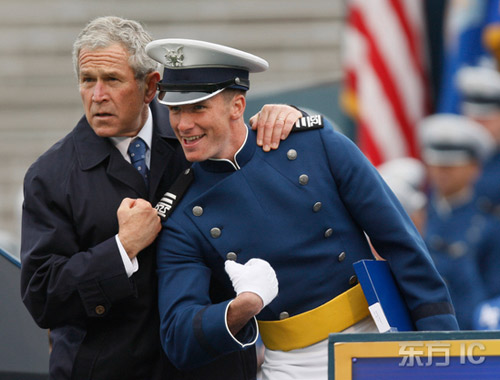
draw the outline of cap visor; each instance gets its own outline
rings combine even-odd
[[[447,151],[447,152],[431,150],[427,150],[423,152],[423,161],[429,165],[440,166],[460,166],[468,164],[476,160],[466,152],[460,151]]]
[[[223,88],[212,93],[200,92],[166,92],[161,100],[159,97],[158,101],[163,104],[170,106],[184,105],[197,103],[208,99],[216,95],[224,90]]]

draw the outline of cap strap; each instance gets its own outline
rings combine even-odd
[[[247,79],[237,77],[226,81],[215,83],[178,83],[174,84],[164,83],[158,83],[158,90],[161,92],[173,91],[176,92],[204,92],[211,93],[224,88],[234,85],[245,87],[247,89],[249,88],[250,84],[249,80]]]

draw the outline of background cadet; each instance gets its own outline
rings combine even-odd
[[[500,218],[500,73],[494,68],[478,66],[463,67],[457,74],[457,84],[463,98],[461,109],[463,114],[468,117],[483,125],[490,134],[490,138],[495,142],[495,148],[493,153],[483,165],[482,171],[475,186],[476,195],[479,207],[486,212],[491,213]]]
[[[427,166],[430,190],[427,212],[427,220],[422,234],[439,271],[447,283],[461,329],[472,329],[472,314],[475,306],[487,297],[500,293],[500,282],[497,275],[497,269],[500,264],[500,246],[498,238],[500,231],[500,225],[496,219],[481,212],[477,207],[474,195],[474,184],[480,173],[482,162],[487,159],[494,146],[490,136],[482,126],[462,115],[448,114],[436,114],[426,118],[418,125],[421,135],[422,157]]]

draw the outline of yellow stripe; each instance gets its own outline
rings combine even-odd
[[[369,315],[368,305],[365,298],[360,285],[359,284],[324,304],[316,308],[292,317],[283,320],[275,321],[258,321],[261,337],[266,347],[273,350],[288,351],[309,346],[327,338],[330,333],[340,332],[358,322]]]

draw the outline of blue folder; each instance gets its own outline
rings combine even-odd
[[[370,312],[380,332],[397,331],[414,331],[415,329],[411,319],[409,311],[394,278],[387,262],[382,260],[361,260],[353,264],[353,266],[364,294],[369,306]]]

